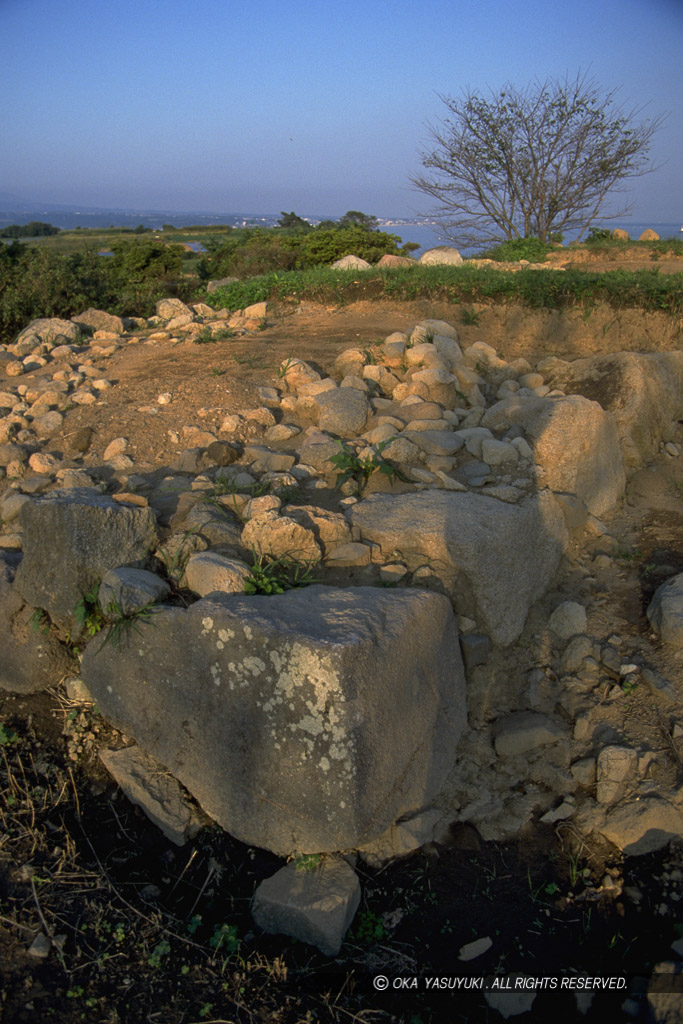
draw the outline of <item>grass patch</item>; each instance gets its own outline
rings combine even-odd
[[[662,275],[654,266],[652,270],[594,272],[575,269],[561,271],[524,269],[511,273],[490,267],[417,265],[389,270],[375,268],[364,271],[336,271],[326,267],[318,267],[307,270],[271,273],[231,284],[212,293],[209,297],[214,305],[237,309],[258,301],[316,301],[341,305],[361,298],[405,300],[428,299],[458,304],[515,302],[533,309],[561,309],[601,302],[618,309],[632,308],[678,315],[683,311],[683,273]]]

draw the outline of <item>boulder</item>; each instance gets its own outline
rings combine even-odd
[[[267,555],[277,559],[282,559],[306,563],[318,563],[321,558],[321,551],[312,528],[303,524],[288,516],[280,516],[275,512],[269,512],[250,519],[245,526],[242,533],[241,544],[245,551],[253,551],[258,555]]]
[[[444,245],[435,247],[424,252],[419,258],[419,263],[426,265],[449,265],[462,264],[464,261],[458,250],[453,247]]]
[[[143,569],[137,569],[126,566],[108,571],[104,576],[98,592],[99,603],[105,614],[111,607],[115,614],[131,615],[147,606],[165,599],[170,593],[171,588],[168,583],[156,574]]]
[[[35,609],[27,605],[13,585],[15,570],[14,561],[0,556],[0,670],[0,688],[18,693],[33,693],[57,684],[73,667],[72,657],[51,630],[49,622]]]
[[[297,358],[289,357],[281,363],[278,372],[288,390],[295,392],[301,387],[321,380],[320,374],[304,361]]]
[[[9,352],[28,354],[41,344],[46,343],[53,343],[58,339],[65,339],[70,343],[78,343],[81,336],[81,332],[77,324],[57,318],[43,318],[32,321],[18,336],[14,345],[9,347]]]
[[[156,304],[156,314],[163,320],[171,320],[180,316],[188,316],[191,322],[194,318],[192,311],[186,304],[179,299],[175,298],[167,298],[158,301]]]
[[[583,501],[591,514],[601,516],[612,508],[624,494],[626,478],[616,425],[612,417],[596,402],[590,401],[579,394],[547,402],[527,421],[525,428],[529,439],[533,444],[535,460],[545,471],[545,483],[554,491],[574,494]]]
[[[677,648],[683,648],[683,574],[679,574],[663,584],[655,591],[647,610],[647,616],[654,630],[659,633],[663,641]]]
[[[611,237],[616,240],[628,241],[630,237],[628,232],[624,229],[620,228],[616,228],[612,230]]]
[[[108,570],[125,565],[142,568],[156,542],[156,521],[151,509],[120,504],[90,489],[55,490],[23,504],[18,517],[22,528],[24,556],[16,576],[15,587],[28,604],[45,610],[58,626],[69,628],[73,625],[73,613],[83,596],[99,584]]]
[[[561,639],[567,640],[576,635],[585,634],[587,626],[587,619],[586,608],[582,605],[572,601],[565,601],[555,608],[549,619],[548,624],[550,630]]]
[[[191,556],[188,561],[185,572],[185,580],[190,590],[201,596],[205,596],[211,592],[218,591],[229,593],[243,593],[246,579],[252,573],[248,565],[240,560],[227,558],[213,551],[198,552]]]
[[[430,804],[454,762],[457,744],[465,723],[465,685],[454,614],[445,597],[419,590],[337,589],[318,585],[276,596],[211,595],[187,607],[161,607],[150,624],[142,622],[134,643],[119,650],[91,641],[84,654],[81,676],[104,716],[162,762],[184,784],[210,816],[241,841],[281,854],[331,852],[365,845],[382,834],[397,819]]]
[[[549,376],[548,383],[569,393],[576,392],[599,403],[614,418],[625,464],[629,472],[637,469],[648,462],[657,453],[661,439],[668,437],[672,422],[683,419],[683,351],[646,354],[624,352],[575,360],[571,363],[561,363]]]
[[[453,598],[458,613],[474,617],[496,644],[509,644],[521,634],[530,607],[552,583],[568,539],[563,515],[553,495],[546,491],[513,506],[489,497],[470,493],[429,491],[416,494],[374,495],[351,506],[348,512],[349,522],[359,529],[363,538],[379,545],[385,558],[396,558],[396,551],[411,571],[428,562],[433,572],[442,578]],[[422,435],[415,433],[411,439],[416,440]]]
[[[599,804],[610,804],[615,802],[623,796],[627,783],[633,780],[638,766],[638,755],[635,749],[628,747],[611,744],[603,748],[600,752],[597,759],[597,780],[596,799]]]
[[[384,254],[376,265],[381,268],[394,269],[400,268],[405,266],[412,267],[416,266],[416,261],[410,258],[392,254]]]
[[[332,269],[347,270],[364,270],[371,269],[371,264],[367,261],[354,255],[347,255],[335,261],[330,265]]]
[[[643,231],[639,237],[639,241],[656,241],[661,239],[658,233],[652,229],[647,228]]]
[[[344,515],[313,506],[286,506],[283,510],[284,514],[290,517],[308,530],[312,530],[325,555],[332,549],[344,544],[351,542],[352,538],[350,529]]]
[[[345,387],[328,390],[315,396],[314,400],[318,410],[318,424],[321,430],[344,437],[349,437],[362,433],[370,413],[370,408],[366,397],[364,393],[354,388]]]
[[[312,866],[293,861],[259,885],[254,895],[252,906],[252,915],[257,925],[269,934],[284,934],[317,947],[327,956],[336,956],[339,952],[345,935],[360,903],[361,893],[359,881],[352,867],[342,857],[327,857]]]
[[[86,333],[103,330],[119,335],[124,334],[124,325],[123,320],[119,317],[98,309],[90,308],[82,313],[71,317],[71,321],[79,327],[83,328]]]

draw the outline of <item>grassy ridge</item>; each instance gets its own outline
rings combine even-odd
[[[258,301],[302,300],[344,303],[362,298],[388,298],[406,301],[425,298],[456,303],[468,302],[495,303],[513,302],[533,308],[557,309],[590,306],[603,302],[617,309],[633,308],[679,315],[683,310],[683,273],[662,275],[655,267],[651,270],[594,272],[579,270],[555,271],[522,270],[513,272],[467,266],[417,266],[389,270],[335,271],[323,266],[301,271],[275,272],[233,283],[207,295],[207,301],[216,308],[237,309]]]

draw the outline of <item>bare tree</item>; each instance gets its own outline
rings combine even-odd
[[[625,182],[655,169],[647,163],[652,138],[663,122],[665,116],[639,121],[643,108],[625,109],[615,104],[616,90],[604,93],[595,82],[580,71],[574,79],[539,81],[523,89],[508,85],[487,99],[467,89],[459,99],[440,95],[449,115],[436,124],[428,124],[431,148],[420,155],[427,174],[411,178],[413,185],[439,203],[433,214],[439,218],[448,237],[465,246],[533,236],[547,242],[555,235],[570,230],[584,232],[600,212],[602,220],[625,215],[631,207],[607,214],[600,211],[614,194],[625,191]]]

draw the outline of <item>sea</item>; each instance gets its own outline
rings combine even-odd
[[[415,251],[416,256],[427,249],[446,244],[458,248],[463,256],[471,256],[475,250],[467,247],[459,247],[456,240],[448,239],[438,225],[395,223],[383,222],[381,230],[399,235],[403,243],[412,242],[419,244],[420,249]],[[619,227],[627,231],[632,239],[638,239],[647,228],[651,228],[657,232],[662,239],[674,238],[683,240],[683,228],[681,222],[623,222],[615,220],[601,225],[598,221],[595,226],[611,228]],[[576,239],[578,232],[569,232],[564,238],[564,245]]]

